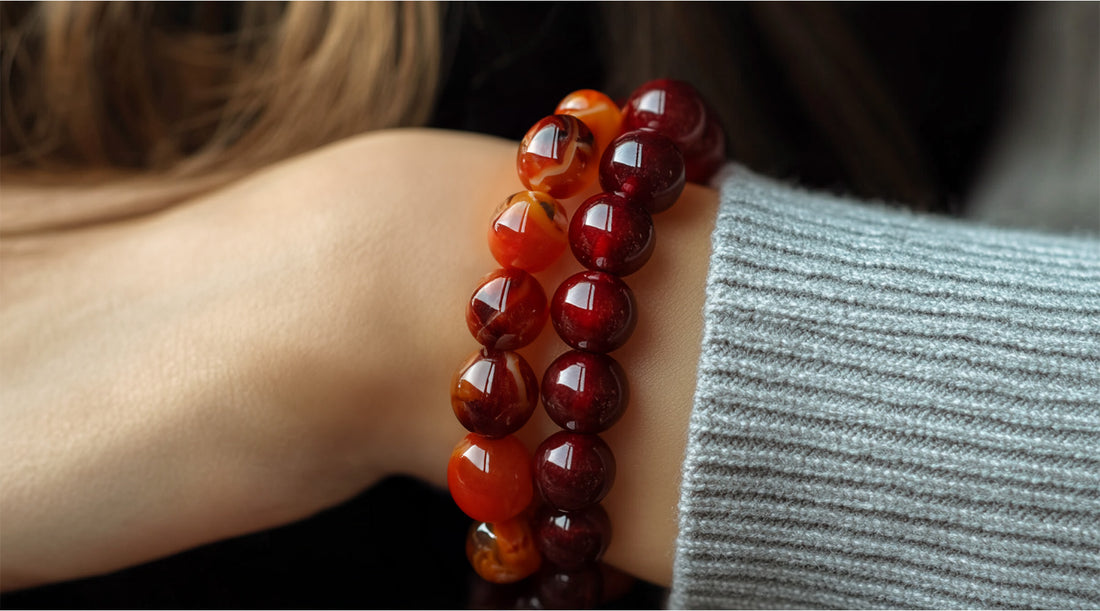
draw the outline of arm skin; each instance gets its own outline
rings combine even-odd
[[[412,474],[442,486],[450,450],[465,432],[449,410],[448,387],[453,370],[478,346],[464,326],[464,304],[478,279],[496,267],[485,244],[486,224],[494,206],[521,187],[514,173],[515,143],[465,134],[412,130],[365,135],[273,166],[219,190],[150,214],[54,231],[7,233],[0,242],[0,586],[6,590],[107,572],[212,541],[293,521],[349,498],[390,473]],[[635,575],[666,585],[670,582],[680,470],[700,346],[703,293],[717,193],[690,185],[675,208],[657,217],[658,250],[645,269],[628,278],[641,306],[639,325],[628,345],[615,354],[631,377],[632,403],[626,416],[605,435],[618,460],[618,479],[605,502],[616,531],[607,561]],[[549,325],[536,343],[522,351],[538,372],[566,348]],[[49,189],[15,188],[5,179],[4,205],[9,213],[51,196]],[[540,411],[520,434],[531,448],[557,428]],[[578,265],[567,256],[559,267],[538,275],[549,292]],[[582,199],[564,201],[571,213]]]

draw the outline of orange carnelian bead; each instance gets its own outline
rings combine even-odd
[[[522,191],[507,198],[498,208],[490,225],[488,241],[492,254],[502,266],[519,268],[529,272],[536,272],[544,270],[556,261],[566,249],[568,227],[566,210],[558,201],[547,194],[533,191]]]
[[[555,111],[556,114],[565,114],[577,117],[592,131],[599,156],[612,140],[620,135],[622,127],[622,113],[618,105],[606,95],[598,91],[590,89],[583,89],[571,93],[561,100]]]
[[[531,456],[521,442],[512,435],[499,439],[490,439],[470,432],[454,448],[447,468],[447,479],[450,492],[457,505],[469,516],[476,520],[487,522],[502,522],[518,515],[529,505],[533,497],[533,469]]]
[[[563,198],[575,195],[592,183],[595,178],[600,159],[596,150],[592,133],[582,121],[570,115],[551,115],[540,120],[528,131],[521,143],[517,156],[517,172],[521,181],[528,189],[544,192],[556,198]]]
[[[485,580],[499,584],[512,583],[528,576],[537,571],[541,564],[541,558],[526,515],[522,514],[518,517],[502,522],[495,523],[477,522],[470,528],[466,544],[466,554],[474,570]]]

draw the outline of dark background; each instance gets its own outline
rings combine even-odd
[[[406,478],[392,478],[337,507],[295,524],[220,542],[109,575],[0,595],[3,608],[456,608],[502,604],[485,597],[463,554],[468,519],[456,508],[446,492]],[[1020,5],[960,4],[906,4],[836,5],[856,33],[906,120],[916,127],[926,158],[932,161],[938,184],[935,211],[957,213],[1002,111],[1009,48],[1022,11]],[[590,52],[597,33],[594,6],[560,3],[526,4],[455,3],[447,6],[448,24],[445,51],[453,59],[432,125],[488,133],[517,140],[535,120],[551,111],[563,94],[579,88],[599,88],[605,76],[603,64]],[[759,95],[768,100],[773,122],[787,126],[782,161],[754,170],[799,178],[803,183],[845,190],[845,177],[829,157],[829,145],[796,104],[780,63],[756,38],[744,6],[731,4],[720,13],[742,36],[739,47],[754,64]],[[666,590],[639,581],[627,595],[608,604],[614,608],[656,608],[664,605]],[[441,407],[440,418],[451,415]]]

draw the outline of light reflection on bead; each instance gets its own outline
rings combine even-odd
[[[618,421],[625,411],[629,400],[629,389],[625,372],[619,363],[607,355],[574,350],[562,354],[546,369],[541,386],[541,395],[546,412],[553,421],[566,430],[583,433],[600,433]]]
[[[570,197],[580,192],[594,181],[599,163],[592,133],[582,121],[570,115],[551,115],[540,120],[527,133],[521,143],[517,156],[517,172],[521,181],[528,189],[544,192],[555,198]]]
[[[568,114],[579,118],[593,133],[598,158],[614,138],[618,136],[622,128],[622,113],[618,106],[607,95],[595,90],[585,89],[575,91],[564,97],[555,110],[555,114]]]
[[[483,348],[473,354],[461,365],[452,378],[451,391],[452,408],[458,420],[468,431],[495,438],[504,436],[519,430],[531,416],[538,399],[538,386],[534,371],[523,357],[517,353]]]
[[[694,147],[703,136],[707,117],[707,110],[705,104],[694,87],[687,83],[670,79],[657,79],[644,84],[633,93],[626,103],[623,114],[623,131],[642,129],[653,130],[669,138],[683,151]]]
[[[602,506],[598,504],[581,509],[567,512],[545,508],[540,511],[535,522],[535,532],[539,550],[547,561],[557,566],[569,569],[576,568],[599,561],[610,544],[612,532],[610,519]]]
[[[541,564],[541,556],[538,549],[526,515],[521,515],[506,521],[495,523],[478,522],[472,525],[467,537],[466,550],[467,558],[479,576],[488,581],[500,584],[515,582],[536,572]]]
[[[521,442],[512,435],[499,439],[491,439],[470,432],[459,442],[452,452],[447,471],[448,487],[453,498],[461,510],[474,519],[487,522],[501,522],[516,516],[529,505],[533,497],[532,460]]]
[[[565,250],[567,242],[567,213],[563,206],[555,199],[544,193],[532,191],[523,191],[508,197],[497,210],[490,225],[488,239],[490,250],[501,266],[519,268],[532,273],[544,270],[555,262]]]
[[[561,338],[572,347],[581,350],[604,353],[612,351],[622,346],[628,340],[636,325],[636,306],[632,291],[622,280],[608,273],[596,271],[584,271],[569,277],[557,289],[550,303],[551,317],[555,329]]]
[[[600,193],[586,200],[574,214],[569,229],[569,239],[572,252],[580,263],[590,269],[605,271],[622,277],[638,271],[650,258],[656,245],[656,231],[649,213],[643,208],[630,202],[624,197],[610,193]]]
[[[599,176],[600,185],[605,191],[619,193],[634,203],[643,207],[652,214],[662,212],[673,205],[682,192],[686,183],[686,173],[683,156],[672,141],[656,132],[643,130],[627,132],[615,139],[601,158]]]
[[[615,479],[616,463],[611,449],[599,436],[561,431],[546,439],[535,452],[535,480],[542,497],[553,507],[567,511],[576,510],[599,502],[610,490]]]
[[[476,288],[467,306],[466,319],[469,330],[478,342],[488,347],[503,350],[514,350],[532,342],[544,327],[547,316],[547,301],[545,292],[534,277],[523,270],[513,268],[498,270],[487,275]]]

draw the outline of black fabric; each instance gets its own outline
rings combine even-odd
[[[452,502],[448,492],[403,476],[386,480],[348,502],[297,523],[212,544],[111,574],[5,594],[0,599],[1,608],[394,608],[489,608],[503,606],[526,585],[497,592],[483,586],[465,559],[465,535],[471,521]],[[668,595],[664,589],[638,580],[626,595],[611,602],[604,608],[615,609],[659,608]]]
[[[571,91],[586,88],[600,89],[604,80],[604,68],[597,53],[593,30],[599,17],[597,8],[588,3],[568,2],[529,3],[500,2],[496,3],[460,2],[447,5],[447,32],[444,45],[444,60],[449,64],[431,125],[435,127],[488,134],[518,141],[536,120],[552,111],[562,96]]]
[[[0,601],[5,608],[443,608],[462,606],[467,597],[468,577],[464,570],[464,534],[469,520],[453,506],[446,492],[409,479],[395,478],[379,484],[353,500],[295,524],[219,542],[108,575],[7,594]]]

